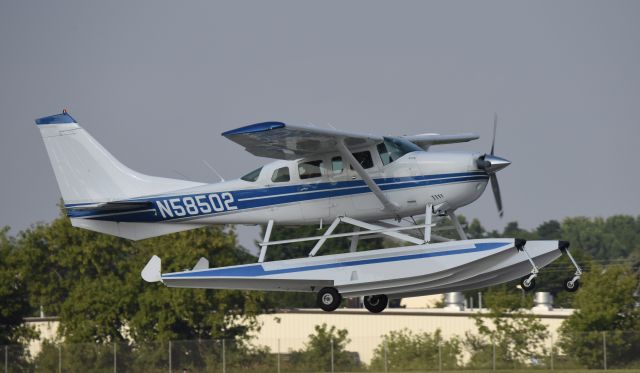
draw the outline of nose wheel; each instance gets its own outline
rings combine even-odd
[[[563,284],[564,289],[568,292],[575,292],[579,289],[580,285],[580,277],[578,276],[574,276],[566,279]]]
[[[324,311],[329,312],[336,310],[339,306],[342,300],[342,296],[340,294],[335,288],[331,287],[325,287],[318,292],[317,299],[318,306]]]
[[[579,289],[581,276],[583,273],[580,267],[575,260],[571,254],[568,249],[569,247],[569,241],[560,241],[560,249],[562,253],[567,255],[574,266],[576,270],[573,276],[566,279],[563,284],[564,289],[569,292],[575,292]]]
[[[531,275],[524,276],[520,281],[520,285],[522,289],[526,292],[532,291],[535,288],[536,284],[535,278],[535,274],[531,274]]]
[[[383,294],[378,295],[365,296],[363,300],[364,305],[367,310],[372,313],[379,313],[383,311],[387,307],[388,303],[388,297]]]

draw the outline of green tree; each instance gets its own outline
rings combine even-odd
[[[9,228],[5,227],[0,229],[0,345],[18,344],[23,343],[35,336],[32,330],[25,327],[23,323],[23,318],[30,315],[31,309],[28,300],[24,278],[20,272],[16,270],[15,256],[16,252],[15,243],[7,235]]]
[[[606,219],[581,217],[567,218],[563,221],[562,228],[563,239],[571,241],[572,247],[582,249],[596,259],[603,260],[608,260],[618,258],[639,257],[640,251],[640,218],[636,218],[624,215],[614,215]]]
[[[476,239],[483,238],[486,236],[487,232],[478,219],[473,219],[471,223],[468,227],[467,231],[468,237]]]
[[[7,346],[2,351],[6,353],[11,362],[12,371],[27,371],[29,367],[29,356],[26,346],[30,339],[37,338],[37,334],[33,329],[26,326],[23,322],[24,317],[29,316],[32,310],[28,300],[27,291],[24,275],[16,267],[16,248],[14,240],[7,236],[9,228],[4,226],[0,231],[0,346]]]
[[[445,341],[439,328],[433,333],[424,332],[420,333],[414,333],[410,330],[405,329],[397,331],[392,331],[383,337],[384,341],[376,347],[371,363],[371,371],[385,371],[385,358],[387,370],[394,371],[437,370],[441,367],[446,370],[451,370],[459,368],[462,350],[460,340],[455,337]]]
[[[487,293],[486,301],[490,312],[474,315],[473,317],[479,334],[466,333],[464,343],[471,353],[471,358],[468,366],[475,368],[487,368],[491,366],[493,351],[495,345],[496,361],[498,366],[512,367],[524,364],[534,358],[546,355],[546,340],[549,335],[546,326],[535,316],[525,311],[515,308],[517,294],[509,289],[502,289]]]
[[[171,289],[161,285],[145,283],[140,277],[140,270],[154,253],[163,259],[163,272],[188,269],[201,257],[207,257],[216,267],[253,261],[253,257],[238,249],[234,231],[219,226],[200,229],[137,242],[129,241],[72,227],[66,217],[62,216],[49,224],[42,224],[22,232],[16,242],[20,275],[25,277],[31,308],[35,310],[42,305],[46,313],[59,315],[61,319],[60,333],[71,343],[124,341],[130,337],[134,342],[163,341],[179,339],[216,338],[234,338],[244,336],[248,330],[256,327],[255,316],[262,308],[262,294],[257,292],[193,289]]]
[[[550,220],[543,223],[537,227],[535,232],[538,239],[543,240],[558,240],[562,239],[562,227],[560,223],[556,220]]]
[[[575,357],[577,362],[592,368],[602,367],[604,351],[602,347],[603,341],[603,332],[606,332],[607,356],[610,366],[623,366],[631,362],[640,360],[640,310],[637,306],[634,292],[638,287],[638,277],[628,266],[618,265],[612,265],[605,269],[597,266],[584,275],[584,285],[574,298],[574,306],[576,310],[562,325],[560,329],[561,336],[560,347],[569,355]]]
[[[349,371],[359,366],[359,359],[351,353],[346,350],[346,345],[351,341],[348,337],[348,331],[345,329],[338,329],[334,326],[328,327],[326,323],[314,327],[314,334],[309,334],[309,339],[304,348],[300,350],[290,352],[290,362],[295,368],[314,369],[324,371],[331,371],[331,357],[333,352],[334,369],[340,371]]]

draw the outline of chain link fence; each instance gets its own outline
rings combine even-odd
[[[476,371],[499,371],[548,370],[556,371],[609,370],[640,371],[640,331],[620,332],[608,331],[578,334],[536,341],[534,347],[526,352],[516,351],[507,344],[487,338],[454,337],[447,339],[408,340],[400,338],[374,337],[350,337],[340,340],[311,341],[305,338],[268,340],[258,339],[250,343],[230,340],[204,340],[174,341],[136,345],[125,343],[97,344],[73,344],[44,342],[37,351],[31,351],[21,346],[0,346],[3,372],[161,372],[270,373],[335,372],[411,372],[471,370]]]

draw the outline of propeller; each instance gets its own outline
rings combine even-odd
[[[489,174],[491,187],[497,206],[499,216],[503,217],[503,208],[500,190],[496,172],[510,165],[511,162],[503,158],[494,155],[495,147],[495,141],[498,118],[496,113],[494,113],[494,118],[493,135],[491,149],[489,154],[485,154],[481,156],[475,161],[478,168],[483,170]]]

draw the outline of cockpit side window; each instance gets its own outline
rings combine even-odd
[[[281,167],[283,168],[279,168],[274,171],[271,178],[272,182],[289,182],[290,180],[290,175],[289,168],[287,167]]]
[[[386,165],[392,162],[393,162],[394,159],[393,159],[391,154],[384,143],[381,143],[377,145],[377,149],[383,165]]]
[[[252,182],[256,182],[259,177],[262,170],[262,167],[261,167],[257,169],[256,169],[241,177],[242,180]]]
[[[383,165],[386,165],[395,161],[404,155],[411,152],[418,151],[422,151],[422,149],[413,143],[407,140],[399,138],[395,138],[385,137],[384,142],[377,145],[377,149],[379,153]]]
[[[300,179],[307,179],[314,178],[323,176],[321,170],[323,162],[322,160],[316,160],[314,161],[303,162],[298,164],[298,168]]]

